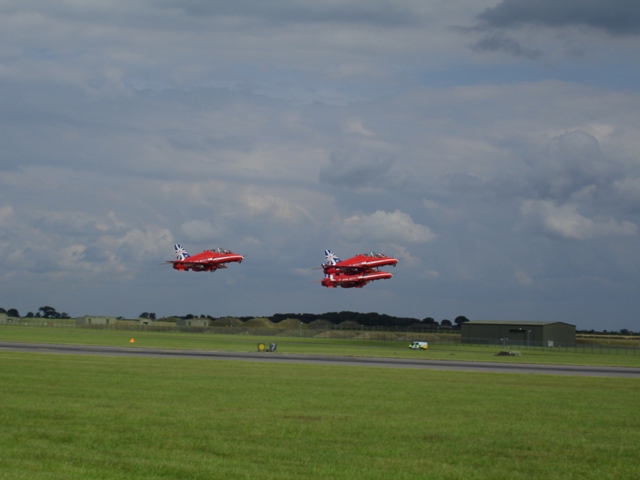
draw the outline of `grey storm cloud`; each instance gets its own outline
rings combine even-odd
[[[571,27],[586,27],[605,32],[613,37],[640,35],[640,3],[623,0],[604,1],[600,0],[569,0],[565,1],[545,0],[534,1],[524,0],[504,0],[494,7],[486,9],[476,17],[477,23],[471,30],[485,32],[485,36],[471,47],[476,51],[501,51],[521,58],[536,59],[543,57],[541,49],[526,47],[520,40],[506,36],[506,32],[513,33],[526,27],[546,27],[556,29]]]
[[[391,167],[395,160],[393,156],[387,154],[376,152],[372,152],[365,150],[353,150],[345,152],[334,152],[331,156],[331,166],[321,169],[319,174],[321,182],[325,183],[357,187],[376,186],[382,183],[388,174]]]
[[[490,34],[480,40],[473,45],[473,49],[476,51],[503,51],[512,55],[529,59],[539,59],[542,55],[542,51],[538,49],[530,49],[523,46],[517,41],[511,38],[507,38],[500,34]]]
[[[339,2],[300,2],[293,0],[283,0],[275,2],[254,1],[250,2],[240,2],[229,0],[208,1],[204,0],[177,1],[173,0],[164,0],[159,2],[162,7],[181,9],[189,15],[197,16],[246,17],[277,23],[360,23],[387,26],[414,25],[419,17],[417,10],[405,2],[398,2],[390,3],[383,0],[365,1],[351,0]]]
[[[604,155],[596,138],[587,132],[575,130],[554,137],[539,153],[535,159],[526,162],[526,168],[519,174],[497,174],[487,179],[467,173],[460,173],[443,177],[445,183],[453,192],[475,194],[481,198],[518,199],[520,203],[521,224],[530,233],[537,233],[559,241],[593,241],[601,238],[622,237],[634,238],[639,229],[636,223],[625,218],[627,212],[634,211],[640,179]]]
[[[606,160],[602,153],[597,139],[588,133],[581,131],[574,131],[565,133],[552,139],[543,151],[541,157],[532,164],[528,179],[534,189],[542,198],[565,199],[587,188],[597,189],[608,186],[616,177],[615,167]]]
[[[526,200],[521,206],[521,212],[524,219],[532,227],[550,236],[567,240],[585,240],[600,237],[623,236],[635,236],[638,230],[637,224],[627,221],[620,222],[612,218],[607,218],[594,220],[579,213],[576,204],[556,205],[550,201]]]
[[[501,29],[516,28],[527,25],[536,25],[552,27],[579,26],[585,26],[602,30],[613,35],[640,35],[640,3],[627,0],[567,0],[563,1],[551,0],[504,0],[496,6],[485,10],[476,17],[480,20],[479,28],[490,29]]]
[[[499,172],[487,178],[463,172],[443,176],[443,182],[451,191],[458,192],[474,193],[484,197],[532,199],[550,200],[563,203],[576,196],[597,200],[603,200],[610,197],[612,189],[625,175],[623,169],[605,157],[596,138],[587,132],[576,130],[556,136],[531,158],[524,161],[525,169],[519,174],[512,172]]]
[[[208,241],[219,236],[217,231],[209,220],[191,220],[184,223],[180,226],[180,233],[184,235],[184,238],[195,241]]]

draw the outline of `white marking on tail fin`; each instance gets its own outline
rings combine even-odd
[[[179,244],[175,244],[174,246],[177,260],[184,260],[190,256]]]
[[[331,265],[335,265],[336,263],[342,261],[330,250],[325,250],[326,263],[324,264]]]

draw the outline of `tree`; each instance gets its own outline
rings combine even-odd
[[[441,326],[452,326],[452,325],[451,321],[447,319],[443,319],[441,322]]]
[[[148,312],[144,312],[140,314],[139,317],[140,318],[148,319],[149,318],[149,314]]]
[[[427,317],[422,320],[425,324],[435,324],[437,323],[434,318],[430,317]]]
[[[48,306],[43,306],[45,307],[40,307],[38,310],[42,312],[41,317],[43,318],[52,319],[56,319],[60,318],[60,314],[55,310],[55,308]]]
[[[18,310],[14,308],[11,308],[6,312],[8,316],[15,317],[20,317]]]
[[[470,321],[469,320],[467,317],[463,316],[458,316],[454,321],[455,325],[456,323],[456,328],[460,329],[462,324]]]

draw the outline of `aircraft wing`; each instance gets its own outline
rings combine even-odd
[[[365,266],[343,265],[344,266],[336,265],[328,265],[324,264],[323,267],[324,271],[331,270],[342,273],[353,274],[366,273],[371,271],[374,269],[369,266]]]
[[[183,271],[208,271],[212,272],[220,268],[228,268],[224,265],[221,265],[210,262],[192,262],[181,260],[174,261],[168,261],[165,263],[171,263],[173,268],[173,269]]]
[[[185,266],[194,267],[207,267],[212,268],[210,267],[219,268],[227,268],[226,265],[220,263],[216,261],[207,261],[193,262],[184,261],[180,262],[174,262]]]

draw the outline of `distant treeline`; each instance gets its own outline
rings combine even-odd
[[[430,317],[421,320],[421,319],[410,317],[398,317],[374,312],[366,313],[347,311],[329,312],[320,314],[306,313],[278,313],[268,317],[264,317],[276,324],[283,320],[290,318],[297,319],[306,324],[319,320],[325,320],[337,325],[347,321],[354,322],[363,326],[407,327],[417,324],[429,324],[436,326],[441,325]],[[442,326],[450,326],[453,324],[448,320],[442,320]],[[458,323],[467,321],[466,317],[457,317]],[[254,317],[240,317],[241,320],[245,321]]]
[[[347,311],[329,312],[320,314],[308,313],[277,313],[271,316],[259,317],[249,316],[235,317],[244,322],[257,318],[266,318],[275,324],[287,319],[296,319],[305,324],[309,324],[318,320],[323,320],[338,325],[347,322],[352,322],[365,327],[391,327],[406,328],[416,324],[427,328],[432,327],[459,328],[460,324],[469,321],[465,316],[458,316],[453,322],[447,319],[437,322],[431,317],[420,319],[412,317],[398,317],[374,312],[366,313]],[[71,318],[65,312],[59,313],[52,306],[41,307],[37,313],[29,312],[25,317],[39,317],[52,319]],[[207,318],[211,320],[217,319],[210,315],[196,315],[188,314],[169,318],[179,319]],[[143,312],[138,317],[154,321],[159,320],[154,312]],[[4,313],[14,317],[20,317],[19,312],[14,308],[7,310],[0,308],[0,313]]]

